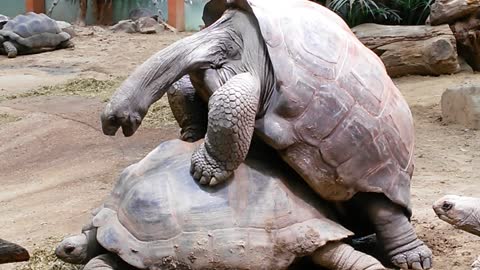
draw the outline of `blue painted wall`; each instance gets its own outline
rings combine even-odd
[[[199,26],[204,24],[202,20],[202,17],[203,9],[208,0],[193,0],[189,1],[187,0],[185,4],[185,27],[187,31],[194,31],[199,30]]]
[[[25,2],[21,0],[0,0],[0,14],[6,15],[12,17],[25,12]]]

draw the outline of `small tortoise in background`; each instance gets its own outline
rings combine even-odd
[[[7,22],[0,31],[0,54],[6,54],[9,58],[13,58],[20,54],[25,54],[38,53],[57,49],[73,47],[74,46],[70,39],[72,37],[67,33],[62,31],[57,24],[57,22],[44,14],[38,14],[30,12],[23,15],[19,15]]]
[[[285,161],[324,199],[344,203],[355,200],[360,214],[370,220],[379,240],[393,264],[404,269],[431,269],[432,252],[417,236],[409,220],[411,214],[410,183],[413,172],[414,130],[412,115],[407,103],[388,75],[380,58],[360,42],[340,17],[321,5],[305,0],[212,0],[206,5],[204,13],[206,28],[163,49],[137,68],[116,91],[101,116],[103,133],[114,136],[121,126],[124,136],[132,136],[140,125],[150,106],[164,95],[176,81],[188,75],[196,92],[186,90],[183,99],[185,107],[199,101],[201,106],[208,107],[208,113],[197,123],[198,116],[180,116],[175,119],[188,119],[180,124],[183,131],[182,138],[193,141],[205,135],[205,140],[192,156],[192,175],[203,185],[214,185],[226,180],[244,159],[254,133],[278,152]],[[181,102],[175,102],[174,113],[187,114],[197,110],[178,110]],[[197,128],[206,124],[207,128]]]
[[[433,209],[440,219],[452,225],[456,228],[460,229],[478,236],[480,236],[480,198],[452,195],[447,195],[434,202]],[[477,260],[472,265],[472,270],[480,270],[480,255]]]
[[[130,166],[123,171],[110,196],[94,215],[91,223],[83,228],[82,234],[65,238],[56,249],[58,258],[71,263],[87,263],[84,270],[169,269],[285,269],[298,257],[311,255],[314,263],[328,269],[341,270],[369,270],[386,269],[375,258],[355,250],[341,241],[353,233],[332,220],[335,216],[328,203],[320,200],[298,176],[271,163],[271,157],[262,153],[251,153],[245,162],[238,167],[234,179],[223,186],[205,188],[196,183],[188,171],[190,156],[198,144],[189,143],[179,140],[171,140],[163,143],[136,164]]]

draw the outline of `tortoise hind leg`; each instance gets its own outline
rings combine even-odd
[[[381,270],[386,269],[378,260],[371,256],[361,252],[357,251],[347,244],[340,242],[331,242],[315,251],[312,255],[313,262],[321,266],[329,269],[340,270],[348,270],[352,269],[359,270]]]
[[[4,48],[6,55],[7,53],[8,58],[14,58],[18,55],[18,51],[17,47],[13,43],[9,41],[5,41],[4,43],[3,41],[3,48]]]
[[[364,203],[369,217],[375,228],[379,242],[387,253],[394,265],[403,269],[414,269],[423,270],[432,268],[432,252],[417,236],[412,225],[401,206],[395,204],[384,196],[377,194],[365,194]]]
[[[112,254],[102,254],[92,259],[87,263],[83,269],[84,270],[138,270],[138,269],[131,266],[126,263],[117,256]]]
[[[208,115],[207,106],[196,93],[188,75],[183,77],[172,85],[167,92],[168,100],[170,107],[175,118],[181,129],[181,138],[183,141],[192,142],[199,140],[205,136],[207,128],[207,121]]]

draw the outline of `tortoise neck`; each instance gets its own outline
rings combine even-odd
[[[241,65],[236,73],[249,72],[254,76],[258,78],[261,84],[260,87],[261,91],[260,102],[260,107],[257,115],[260,116],[264,114],[267,108],[275,88],[275,78],[272,64],[269,56],[268,49],[261,32],[259,24],[254,14],[241,10],[227,10],[225,14],[231,17],[231,24],[236,34],[241,42],[242,51],[241,60]]]

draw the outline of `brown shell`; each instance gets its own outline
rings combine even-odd
[[[326,203],[319,200],[317,195],[295,174],[276,169],[269,156],[257,157],[250,155],[245,163],[236,170],[233,179],[221,187],[209,188],[199,186],[189,173],[190,159],[195,145],[178,140],[163,143],[138,163],[125,169],[117,183],[110,197],[93,219],[93,226],[98,227],[97,238],[100,244],[112,252],[116,253],[129,264],[144,269],[173,258],[173,262],[187,265],[194,269],[286,269],[295,257],[307,255],[329,241],[336,241],[349,236],[351,232],[330,219],[332,215]]]
[[[257,18],[266,44],[277,81],[278,90],[273,95],[265,116],[257,120],[256,133],[281,153],[282,157],[306,180],[313,189],[325,199],[339,201],[348,200],[358,192],[372,192],[383,193],[394,202],[410,210],[410,182],[413,170],[414,130],[412,116],[408,105],[388,75],[380,58],[360,42],[341,18],[330,10],[311,1],[301,0],[235,0],[237,6],[247,10],[251,9]],[[245,2],[250,6],[245,8]]]

